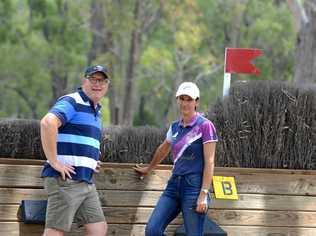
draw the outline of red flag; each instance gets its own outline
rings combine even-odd
[[[228,73],[235,73],[254,74],[258,75],[260,74],[260,70],[253,65],[251,61],[255,58],[261,55],[262,55],[262,51],[258,49],[242,48],[226,48],[226,57],[225,72]]]

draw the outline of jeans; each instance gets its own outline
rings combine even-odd
[[[184,176],[176,175],[172,175],[168,182],[167,186],[160,198],[150,218],[145,230],[145,236],[163,236],[165,229],[170,222],[177,217],[180,212],[182,212],[186,234],[188,236],[202,236],[203,232],[203,226],[206,214],[197,213],[195,210],[198,197],[199,196],[202,183],[202,174],[189,174]]]

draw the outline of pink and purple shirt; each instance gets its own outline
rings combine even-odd
[[[218,138],[216,132],[216,130],[212,122],[207,119],[200,114],[197,114],[188,125],[184,127],[183,121],[179,120],[172,123],[166,135],[166,139],[171,145],[173,164],[174,162],[173,174],[178,175],[184,175],[194,173],[202,173],[204,166],[204,161],[203,144],[210,142],[217,142]]]

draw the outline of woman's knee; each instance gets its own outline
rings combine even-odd
[[[161,236],[165,235],[162,233],[164,233],[162,229],[153,224],[147,224],[146,228],[145,229],[145,236]]]

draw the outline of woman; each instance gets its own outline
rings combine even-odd
[[[152,214],[146,227],[145,236],[158,236],[163,235],[166,227],[181,211],[183,217],[186,234],[190,236],[200,236],[203,232],[203,225],[208,207],[209,197],[209,190],[212,179],[214,166],[215,148],[217,140],[216,130],[212,122],[205,118],[196,111],[199,104],[199,90],[195,83],[189,82],[183,82],[179,87],[176,93],[177,102],[180,112],[180,119],[172,123],[167,133],[165,141],[158,147],[150,164],[145,167],[136,166],[134,169],[143,176],[148,174],[166,157],[171,149],[174,164],[171,177]]]

